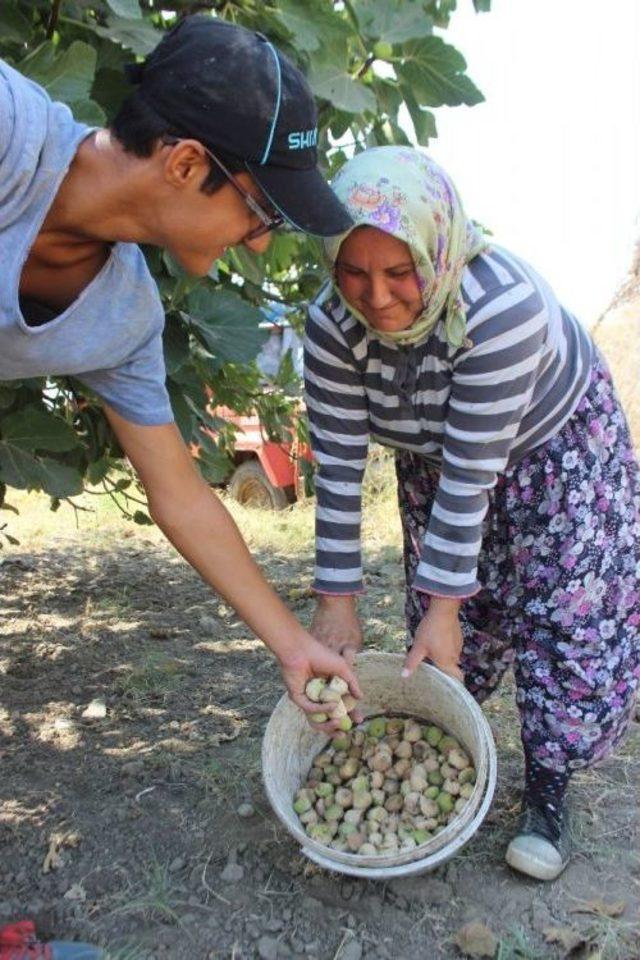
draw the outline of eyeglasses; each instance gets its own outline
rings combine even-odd
[[[261,222],[259,226],[250,231],[242,238],[242,242],[256,239],[284,225],[285,219],[281,214],[265,210],[262,206],[240,183],[234,175],[218,157],[201,143],[204,151],[220,170],[235,189],[242,197],[246,205]],[[185,139],[166,135],[162,137],[162,142],[167,145],[176,145]]]

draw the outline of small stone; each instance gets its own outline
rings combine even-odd
[[[244,819],[247,819],[251,817],[255,814],[255,809],[250,802],[243,802],[238,806],[237,811],[238,816]]]
[[[173,859],[168,868],[170,873],[176,873],[183,869],[186,864],[185,857],[178,856]]]
[[[279,918],[274,916],[268,919],[264,924],[264,929],[270,932],[278,932],[282,929],[283,925],[283,921]]]
[[[257,946],[258,954],[261,960],[277,960],[280,946],[279,941],[275,938],[264,935],[259,940]]]
[[[101,698],[94,698],[82,712],[81,716],[86,719],[104,719],[107,714],[107,709],[105,700]]]
[[[223,870],[220,875],[221,880],[225,882],[234,883],[238,882],[244,878],[244,870],[242,866],[236,863],[228,863]]]

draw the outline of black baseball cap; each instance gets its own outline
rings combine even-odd
[[[275,208],[296,228],[322,237],[345,233],[354,223],[317,168],[317,116],[313,95],[303,75],[264,35],[204,14],[186,17],[166,35],[143,63],[130,65],[127,72],[151,108],[169,124],[173,132],[200,141],[206,148],[241,160]]]

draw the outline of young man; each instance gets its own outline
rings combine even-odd
[[[303,695],[307,678],[317,674],[341,674],[358,696],[357,682],[345,660],[311,638],[268,586],[227,511],[199,475],[175,425],[166,389],[161,337],[164,317],[158,292],[137,243],[164,246],[192,275],[204,275],[227,247],[241,244],[258,253],[267,248],[270,231],[286,220],[296,228],[322,235],[340,233],[351,221],[316,168],[316,113],[310,91],[301,73],[261,35],[205,16],[189,17],[165,37],[145,62],[132,69],[135,88],[109,129],[93,130],[75,121],[67,107],[51,102],[44,91],[0,60],[0,380],[52,375],[75,375],[102,398],[107,419],[146,488],[151,515],[173,544],[201,575],[235,609],[278,658],[290,696],[304,710],[316,709]]]

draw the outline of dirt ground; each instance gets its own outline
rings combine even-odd
[[[35,918],[42,936],[90,940],[108,947],[111,960],[195,960],[306,957],[310,960],[393,960],[457,958],[459,929],[473,921],[486,925],[496,938],[483,952],[465,954],[499,958],[590,958],[594,960],[637,960],[640,956],[640,861],[639,848],[640,724],[635,725],[618,754],[597,770],[577,779],[572,789],[577,852],[560,880],[544,885],[514,875],[502,859],[517,816],[523,764],[510,684],[486,708],[499,752],[499,789],[486,823],[461,854],[435,872],[416,879],[386,883],[358,881],[325,872],[306,861],[271,811],[260,783],[260,744],[266,721],[282,692],[276,662],[153,529],[129,526],[101,506],[97,515],[83,514],[77,530],[69,509],[51,515],[40,501],[24,497],[10,528],[22,543],[0,554],[0,850],[0,923],[26,916]],[[400,543],[392,499],[387,491],[371,506],[366,536],[368,592],[361,603],[369,647],[400,650],[403,636]],[[282,514],[236,514],[272,582],[305,622],[311,615],[312,510],[300,504]]]

